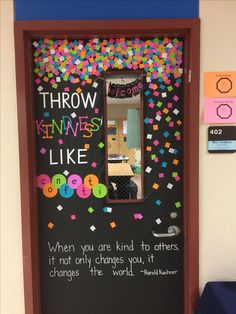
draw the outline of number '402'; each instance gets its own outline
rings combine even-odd
[[[222,129],[211,129],[210,134],[217,135],[221,135],[222,133]]]

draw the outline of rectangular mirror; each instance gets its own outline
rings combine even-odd
[[[140,79],[140,75],[120,74],[115,75],[113,74],[106,77],[107,117],[106,121],[107,133],[107,153],[106,157],[107,169],[107,180],[109,188],[108,200],[124,200],[135,201],[143,199],[142,153],[141,127],[142,113],[142,104],[141,97],[142,83]]]

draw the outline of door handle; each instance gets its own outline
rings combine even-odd
[[[168,233],[158,233],[153,230],[152,231],[152,235],[155,237],[174,237],[180,234],[180,228],[176,226],[169,226],[167,232]]]

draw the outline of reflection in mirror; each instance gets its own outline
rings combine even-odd
[[[106,162],[108,163],[108,179],[109,191],[108,196],[109,200],[139,200],[143,199],[143,185],[141,172],[142,163],[141,140],[141,98],[139,92],[131,93],[132,85],[129,85],[137,79],[139,79],[139,76],[122,75],[122,77],[117,75],[107,76],[107,142],[108,149]],[[126,88],[126,97],[125,98],[121,90]],[[130,95],[128,95],[129,91],[126,87],[130,87]],[[112,88],[116,87],[116,93]],[[117,96],[122,97],[124,98],[117,98]],[[117,92],[117,86],[119,90]]]

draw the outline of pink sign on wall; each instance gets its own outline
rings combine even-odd
[[[204,119],[205,123],[236,123],[236,98],[205,98],[204,101]]]

